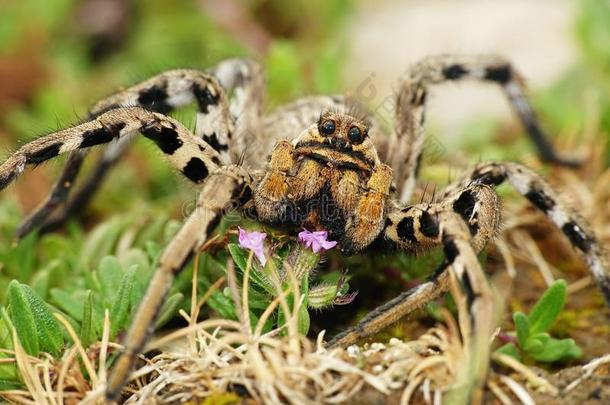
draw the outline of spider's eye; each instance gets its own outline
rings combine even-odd
[[[324,120],[319,126],[319,132],[325,135],[330,135],[334,133],[335,131],[335,122],[332,120]]]
[[[351,143],[354,144],[358,144],[362,142],[363,140],[363,136],[362,132],[359,127],[353,126],[349,129],[348,133],[348,137]]]

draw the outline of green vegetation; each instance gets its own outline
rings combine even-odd
[[[556,339],[550,336],[547,332],[552,326],[565,304],[567,283],[562,280],[558,280],[549,287],[532,309],[529,315],[519,312],[513,313],[513,319],[516,329],[517,345],[511,342],[504,345],[497,352],[507,354],[519,359],[524,358],[548,363],[573,359],[582,356],[582,351],[571,338],[563,339]]]

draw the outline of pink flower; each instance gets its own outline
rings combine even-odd
[[[337,245],[336,241],[327,241],[328,231],[319,231],[311,232],[303,228],[303,231],[298,234],[298,239],[303,243],[305,247],[312,249],[314,253],[318,253],[322,250],[327,250],[331,249]]]
[[[254,231],[247,231],[238,226],[239,232],[239,246],[245,249],[251,250],[255,255],[263,267],[267,260],[264,254],[263,247],[263,242],[267,235],[266,233]]]

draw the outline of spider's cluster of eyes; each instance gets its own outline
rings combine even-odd
[[[362,131],[358,126],[352,126],[348,131],[347,136],[351,144],[357,145],[363,142],[367,135],[367,130]],[[334,134],[337,126],[334,120],[330,119],[325,119],[318,124],[318,130],[321,135],[328,137]],[[334,142],[340,143],[345,141],[340,138],[326,138],[325,141],[332,144]],[[340,144],[337,146],[346,146]]]

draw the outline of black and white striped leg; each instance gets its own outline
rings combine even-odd
[[[490,187],[483,185],[473,185],[453,194],[439,203],[413,205],[389,214],[385,229],[380,237],[393,247],[415,254],[441,245],[445,254],[445,260],[437,270],[422,284],[405,292],[369,313],[354,327],[336,336],[329,344],[333,346],[343,346],[352,344],[385,328],[423,305],[447,292],[449,286],[447,270],[452,265],[461,280],[464,269],[472,268],[476,270],[480,268],[475,252],[480,251],[496,232],[500,222],[498,197]],[[460,253],[466,247],[474,253]]]
[[[154,113],[139,107],[129,107],[110,110],[90,121],[76,126],[43,136],[22,146],[0,165],[0,190],[4,188],[24,171],[27,165],[36,165],[62,154],[112,142],[114,140],[140,133],[155,143],[173,166],[194,183],[200,183],[206,179],[208,175],[222,165],[219,153],[203,140],[195,136],[178,122],[173,119],[158,113]]]
[[[425,104],[430,86],[444,82],[471,79],[495,83],[501,86],[508,98],[509,102],[520,118],[529,135],[536,146],[542,161],[571,166],[578,165],[576,161],[562,158],[556,152],[541,129],[535,114],[525,94],[524,81],[507,60],[494,56],[464,56],[442,55],[427,58],[412,66],[401,80],[396,107],[395,129],[391,139],[391,155],[388,160],[393,168],[401,201],[408,201],[413,191],[423,150],[425,133],[424,128]]]
[[[238,166],[224,166],[210,175],[202,187],[196,209],[185,222],[161,255],[158,266],[134,317],[129,330],[123,341],[124,349],[111,370],[106,389],[106,395],[109,400],[116,399],[127,381],[137,355],[141,353],[150,334],[175,276],[183,270],[192,256],[200,250],[225,214],[240,207],[251,197],[251,178]]]
[[[522,165],[510,162],[489,162],[479,164],[460,181],[448,187],[447,193],[453,193],[468,184],[478,183],[496,186],[506,181],[518,192],[525,197],[535,206],[543,212],[568,239],[573,247],[582,255],[591,273],[609,306],[610,306],[610,267],[607,253],[597,241],[593,232],[583,218],[562,201],[561,197],[551,188],[545,180],[532,170]]]
[[[196,134],[218,151],[223,164],[232,162],[229,149],[233,126],[226,97],[222,88],[214,77],[201,71],[195,70],[179,69],[162,73],[105,99],[96,104],[89,114],[92,119],[110,109],[139,106],[155,112],[166,113],[194,101],[198,104]],[[88,150],[81,150],[71,154],[58,180],[54,185],[48,198],[21,225],[16,236],[23,237],[33,229],[40,228],[41,232],[50,231],[61,225],[70,217],[79,213],[88,203],[109,171],[122,156],[131,143],[131,138],[124,137],[107,148],[103,155],[69,201],[66,201],[79,173],[82,162],[88,154]],[[48,218],[59,205],[63,208],[52,218]]]
[[[229,100],[229,109],[235,125],[233,140],[235,159],[239,158],[248,145],[257,144],[262,135],[262,121],[266,90],[266,85],[263,67],[255,61],[248,59],[230,59],[220,62],[211,72],[225,90]]]
[[[71,153],[64,167],[60,176],[46,199],[30,214],[24,219],[15,232],[15,238],[19,240],[34,230],[38,228],[44,233],[45,230],[41,228],[42,224],[49,224],[49,218],[56,208],[67,200],[68,195],[79,172],[84,159],[87,153],[87,149],[81,149],[81,150]],[[63,212],[67,211],[64,208]]]

